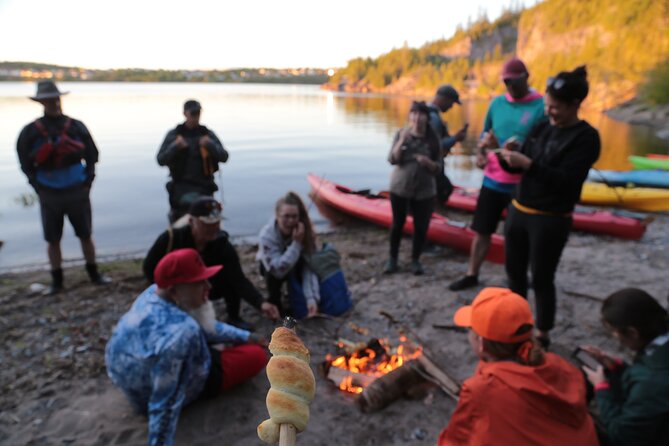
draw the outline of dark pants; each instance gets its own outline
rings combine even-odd
[[[224,275],[219,272],[208,280],[212,287],[209,293],[209,298],[213,301],[223,298],[226,304],[226,309],[228,317],[232,319],[238,319],[240,315],[241,299],[240,294],[230,289],[232,284],[228,283],[226,285]]]
[[[536,304],[536,327],[544,332],[553,328],[556,304],[556,295],[554,281],[555,273],[563,250],[568,238],[572,222],[570,217],[527,214],[510,205],[506,221],[505,230],[506,270],[512,291],[527,298],[528,285],[527,272],[529,264],[531,272]]]
[[[269,273],[261,262],[259,265],[259,271],[262,277],[264,278],[268,292],[268,301],[276,306],[283,317],[284,313],[282,302],[282,290],[283,284],[288,280],[288,273],[282,278],[278,278]]]
[[[412,260],[419,260],[426,239],[430,221],[434,205],[434,197],[422,200],[416,200],[400,197],[392,193],[390,195],[393,218],[390,235],[390,255],[393,259],[398,257],[400,243],[402,236],[402,232],[409,210],[410,210],[413,217],[414,230],[413,235]]]
[[[443,170],[436,175],[436,179],[437,195],[439,203],[445,206],[448,200],[454,189],[453,185],[445,174],[444,175]]]
[[[173,223],[187,213],[192,203],[202,196],[206,196],[213,197],[213,194],[217,189],[215,182],[208,186],[182,181],[170,181],[165,185],[169,195],[169,200],[171,209],[169,215],[170,223]]]

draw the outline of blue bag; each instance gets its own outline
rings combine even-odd
[[[338,316],[346,312],[353,306],[350,293],[340,263],[340,254],[328,244],[324,244],[323,249],[311,255],[307,260],[307,266],[318,276],[320,292],[319,312],[334,316]],[[289,299],[294,317],[300,319],[306,317],[308,312],[299,274],[294,271],[289,274],[288,281]]]

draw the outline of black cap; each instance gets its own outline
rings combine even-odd
[[[195,100],[192,99],[188,100],[184,103],[184,112],[187,112],[198,111],[202,108],[199,102]]]
[[[193,217],[198,219],[207,224],[212,224],[220,222],[222,218],[222,205],[212,197],[204,196],[199,198],[190,205],[189,214]]]
[[[442,85],[442,86],[438,88],[436,94],[440,96],[444,96],[452,99],[455,103],[460,104],[461,104],[459,97],[459,95],[456,89],[450,85]]]

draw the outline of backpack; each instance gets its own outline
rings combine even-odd
[[[331,245],[326,243],[321,250],[314,253],[306,260],[307,266],[318,276],[320,293],[319,312],[334,316],[339,316],[349,310],[353,305],[351,297],[340,263],[341,256]],[[306,317],[308,312],[299,274],[293,270],[287,278],[290,304],[294,316],[299,319]]]

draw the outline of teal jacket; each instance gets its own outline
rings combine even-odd
[[[643,353],[637,356],[631,365],[622,367],[610,374],[610,388],[596,391],[596,399],[600,413],[600,418],[613,445],[618,446],[669,446],[669,341],[649,354]]]

